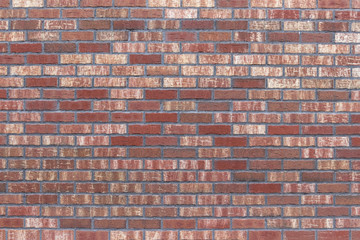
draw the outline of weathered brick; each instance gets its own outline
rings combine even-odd
[[[166,9],[165,12],[165,18],[181,18],[179,19],[186,18],[196,18],[197,14],[197,10],[195,9]]]
[[[268,0],[147,0],[46,0],[0,0],[0,65],[0,157],[0,192],[9,193],[0,195],[1,239],[133,239],[302,239],[306,240],[358,238],[359,193],[360,165],[356,160],[359,156],[360,90],[359,48],[360,36],[359,14],[360,0]]]
[[[251,7],[255,7],[270,8],[278,8],[282,6],[282,1],[280,0],[271,0],[267,1],[255,0],[251,0]]]

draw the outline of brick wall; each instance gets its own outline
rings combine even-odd
[[[158,239],[329,240],[360,239],[360,56],[360,0],[0,0],[0,240],[87,240]]]

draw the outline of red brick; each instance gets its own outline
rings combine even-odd
[[[145,101],[141,102],[135,101],[129,101],[128,104],[128,110],[146,111],[149,110],[160,110],[160,102],[158,101]]]
[[[302,133],[305,134],[317,135],[320,134],[332,134],[333,132],[333,127],[331,126],[303,126],[302,129]]]
[[[306,182],[331,182],[333,179],[333,173],[329,172],[303,172],[302,175],[302,180]]]
[[[295,135],[299,134],[299,126],[288,126],[284,125],[278,126],[272,125],[274,126],[268,126],[268,134],[273,135]]]
[[[160,64],[161,62],[161,55],[130,55],[130,64]]]
[[[269,149],[268,152],[268,157],[271,158],[299,158],[299,151],[296,149]]]
[[[216,23],[216,27],[217,29],[226,30],[246,30],[248,25],[248,22],[246,21],[217,21]]]
[[[130,149],[129,157],[142,158],[156,158],[160,157],[161,153],[160,148],[134,148]]]
[[[54,55],[28,55],[27,58],[27,63],[32,64],[57,64],[58,62],[58,56]]]
[[[188,20],[184,20],[182,23],[182,28],[185,29],[213,29],[214,27],[214,22],[212,21],[204,20],[200,21]]]
[[[265,79],[234,79],[233,82],[233,87],[240,88],[265,88]]]
[[[263,158],[265,155],[265,149],[253,148],[247,148],[243,149],[234,149],[234,157],[241,158]]]
[[[214,98],[217,99],[246,99],[246,92],[242,90],[215,90],[214,93]],[[255,110],[264,106],[264,104],[260,103],[252,103],[250,102],[246,103],[247,102],[241,103],[235,103],[234,101],[233,105],[237,107],[238,107],[241,109],[234,109],[237,111],[242,109],[240,108],[247,108],[248,106],[249,110],[253,105],[255,111],[257,111]]]
[[[315,232],[313,231],[285,231],[284,234],[286,240],[301,240],[299,239],[308,240],[315,240]]]
[[[60,227],[63,228],[91,228],[91,219],[60,219]]]
[[[26,198],[26,202],[29,204],[57,204],[57,196],[55,195],[47,195],[43,194],[45,195],[28,195]]]
[[[60,103],[60,107],[58,107],[62,110],[90,110],[91,108],[91,102],[89,101],[61,101]]]
[[[246,146],[247,144],[247,138],[245,137],[230,137],[232,138],[226,137],[216,137],[214,138],[215,144],[215,146],[229,146],[233,147],[240,146]]]
[[[108,122],[108,113],[96,113],[90,112],[92,113],[77,113],[77,118],[78,122]]]
[[[17,218],[1,218],[0,221],[0,226],[2,226],[2,228],[21,228],[25,227],[23,225],[23,219]]]
[[[108,90],[104,89],[105,90],[78,90],[77,93],[77,98],[94,99],[108,98]]]
[[[208,43],[184,43],[182,46],[182,51],[185,52],[214,52],[214,48],[215,48],[214,44]]]
[[[229,103],[227,102],[199,102],[198,105],[198,110],[201,111],[228,111],[229,109]]]
[[[234,173],[234,180],[237,181],[251,181],[249,182],[255,181],[253,182],[261,181],[265,181],[265,173],[263,172],[237,172],[239,173]]]
[[[92,32],[87,32],[81,31],[83,32],[62,32],[62,40],[69,41],[77,41],[75,40],[82,41],[92,41],[94,39],[93,34]]]
[[[196,113],[192,114],[186,113],[184,113],[180,115],[180,120],[181,122],[190,123],[207,123],[211,122],[212,118],[211,114],[201,113]]]
[[[142,113],[113,113],[111,116],[111,121],[118,122],[141,122],[142,120]]]
[[[196,36],[195,33],[187,32],[169,32],[167,33],[166,34],[166,40],[169,41],[194,41],[196,40]]]
[[[5,0],[0,3],[0,7],[9,7],[10,5],[10,0]]]
[[[205,90],[181,90],[180,93],[180,98],[183,99],[210,99],[211,97],[211,91]]]
[[[350,6],[350,1],[348,0],[339,1],[333,0],[319,0],[318,5],[319,8],[349,8]]]
[[[44,51],[47,52],[53,53],[70,52],[76,52],[76,47],[75,43],[45,43],[44,46]]]
[[[344,22],[320,22],[319,21],[318,26],[319,31],[323,31],[340,32],[347,32],[349,29],[349,24]]]
[[[40,214],[40,208],[38,207],[8,207],[8,214],[12,216],[36,216]]]
[[[249,48],[248,44],[217,44],[217,52],[228,53],[242,53],[247,52]]]
[[[24,56],[21,56],[17,55],[19,56],[5,55],[1,55],[0,58],[0,64],[24,64]]]
[[[115,21],[113,22],[113,26],[114,30],[120,30],[124,29],[129,30],[140,30],[145,28],[145,21],[141,20],[118,20],[120,21]]]
[[[89,18],[94,17],[94,10],[90,9],[64,9],[62,12],[63,17],[66,18]]]
[[[111,137],[111,145],[115,145],[130,146],[139,146],[143,145],[143,137],[137,137],[133,136],[135,137]]]
[[[327,33],[302,33],[301,36],[301,41],[304,42],[319,42],[323,43],[324,42],[331,42],[332,36],[331,34]]]
[[[129,134],[160,134],[161,130],[161,126],[159,125],[153,124],[151,125],[129,125]]]
[[[199,128],[199,133],[200,135],[213,134],[221,134],[219,135],[226,134],[230,134],[230,130],[231,130],[230,126],[226,125],[200,125]]]
[[[177,185],[175,184],[147,184],[145,187],[146,190],[144,191],[151,193],[176,193],[177,191]]]
[[[360,128],[360,126],[336,126],[335,130],[336,132],[336,134],[343,135],[348,135],[357,134],[359,132]]]
[[[32,52],[41,52],[42,50],[42,45],[39,43],[36,43],[32,44],[11,44],[10,47],[10,51],[15,53]],[[46,47],[45,48],[46,50]]]
[[[214,162],[215,169],[220,170],[245,170],[247,165],[245,160],[218,160]]]
[[[280,193],[281,191],[281,184],[251,184],[250,183],[249,188],[250,193]]]
[[[73,90],[62,90],[58,89],[60,90],[43,90],[43,98],[54,99],[71,99],[75,98],[75,91]]]
[[[249,231],[249,240],[264,239],[280,240],[281,238],[281,232],[279,231]]]
[[[219,7],[234,8],[244,8],[248,7],[248,1],[244,0],[220,0],[217,2],[217,6]]]
[[[344,239],[348,239],[349,237],[349,231],[319,231],[318,234],[318,239],[327,239],[331,240]]]
[[[79,43],[79,52],[91,52],[95,53],[100,52],[110,52],[110,44],[106,43]]]
[[[145,116],[146,122],[177,122],[177,114],[175,113],[146,113]]]
[[[111,25],[111,22],[107,20],[80,20],[79,23],[79,29],[84,30],[92,29],[95,30],[106,29],[110,29]]]
[[[126,220],[114,220],[98,219],[100,220],[95,219],[94,222],[94,227],[97,228],[124,228],[122,229],[126,228]],[[102,239],[107,238],[107,232],[103,232],[102,237],[101,239],[99,235],[99,240]],[[91,236],[86,236],[89,237]],[[86,239],[88,238],[83,238]]]
[[[11,21],[11,29],[20,30],[37,30],[41,29],[42,23],[40,20],[13,20],[15,21]]]
[[[299,42],[300,36],[300,34],[298,33],[284,33],[272,32],[268,34],[269,41],[272,42]]]
[[[155,220],[140,219],[136,220],[129,220],[129,228],[132,229],[159,229],[161,224],[160,220]]]
[[[215,193],[244,193],[248,190],[246,190],[246,185],[244,184],[224,184],[218,183],[220,184],[215,184]],[[238,215],[244,216],[245,214],[245,212],[240,209],[233,209],[233,212],[235,213],[228,213],[228,215],[235,215],[240,214]],[[226,215],[226,213],[222,213],[225,215]]]
[[[339,158],[357,158],[359,156],[360,152],[360,150],[354,149],[338,149],[336,153],[336,157]]]
[[[173,208],[156,207],[153,207],[149,208],[145,208],[145,213],[146,217],[176,217],[177,213],[177,209],[172,207]]]
[[[110,0],[81,0],[80,6],[83,7],[107,7],[112,6],[112,1]]]
[[[195,227],[195,220],[191,219],[187,220],[188,219],[170,219],[168,220],[164,220],[163,223],[164,228],[175,229],[194,229]]]
[[[268,110],[271,111],[279,111],[283,112],[290,111],[298,111],[299,109],[299,103],[293,102],[269,102],[268,105]]]
[[[115,6],[124,7],[145,7],[146,5],[146,1],[144,0],[115,0]]]
[[[344,91],[319,91],[318,94],[318,99],[321,100],[328,100],[332,101],[337,100],[349,100],[349,96],[348,92]]]
[[[177,148],[179,149],[173,148],[167,148],[169,149],[164,149],[164,157],[171,158],[191,158],[195,157],[196,154],[195,149],[183,149]]]
[[[26,133],[56,133],[57,131],[56,125],[50,124],[32,124],[30,125],[26,125]]]
[[[130,13],[132,18],[162,18],[163,14],[162,15],[162,10],[158,9],[132,9]]]
[[[351,121],[353,122],[351,123],[360,123],[360,115],[352,115]]]
[[[56,108],[56,102],[54,101],[45,101],[36,100],[32,101],[27,101],[26,104],[26,109],[29,110],[55,110]]]
[[[265,220],[259,219],[234,219],[233,222],[233,228],[238,229],[243,229],[250,228],[257,229],[264,228],[265,226]],[[254,238],[254,240],[257,239],[262,239],[261,237],[259,238]]]

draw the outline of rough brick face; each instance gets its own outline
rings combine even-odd
[[[360,46],[360,0],[10,0],[0,0],[0,240],[118,240],[122,239],[271,240],[305,240],[360,239],[360,163]]]

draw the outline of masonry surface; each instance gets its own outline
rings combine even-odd
[[[0,240],[123,240],[128,239],[211,240],[360,240],[360,0],[0,0]]]

